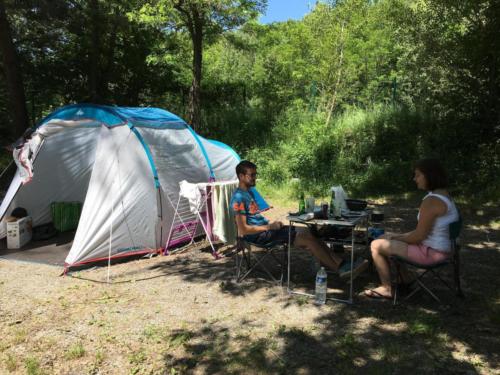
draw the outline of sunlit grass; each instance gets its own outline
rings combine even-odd
[[[40,365],[38,359],[34,357],[27,357],[24,361],[24,366],[26,370],[27,375],[40,375],[44,373],[40,367]]]
[[[65,354],[65,358],[70,359],[76,359],[80,358],[84,356],[86,352],[84,347],[82,343],[78,342],[72,346],[67,350]]]
[[[168,348],[174,349],[178,347],[186,345],[191,339],[192,338],[192,334],[190,332],[186,331],[179,331],[181,332],[176,332],[171,335],[168,339],[167,344],[168,344]]]
[[[27,337],[27,330],[23,328],[17,328],[19,329],[15,329],[13,333],[13,344],[16,345],[20,344],[26,341]]]
[[[5,362],[4,361],[6,368],[9,372],[13,372],[17,369],[18,365],[16,357],[13,354],[9,353],[6,355]]]

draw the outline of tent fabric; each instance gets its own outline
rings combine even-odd
[[[95,140],[99,132],[100,128],[86,128],[84,129],[68,129],[45,139],[33,163],[34,172],[31,183],[16,187],[17,181],[20,177],[18,168],[16,176],[8,191],[7,195],[4,199],[0,211],[0,219],[17,207],[24,207],[32,218],[35,226],[51,222],[50,203],[56,201],[84,201],[94,161],[95,147]],[[5,237],[5,226],[0,224],[0,238]]]
[[[65,263],[71,264],[82,262],[107,254],[111,240],[112,255],[144,249],[157,249],[155,230],[157,221],[157,211],[155,187],[148,159],[142,150],[142,146],[136,136],[127,127],[111,128],[102,127],[100,133],[94,165],[83,209],[73,245]]]
[[[132,123],[136,126],[153,127],[160,128],[167,127],[171,124],[176,124],[187,125],[181,118],[165,110],[157,108],[145,108],[117,107],[89,104],[78,104],[67,106],[55,111],[40,122],[37,127],[39,127],[55,119],[77,121],[93,120],[105,125],[111,127]]]
[[[66,260],[68,266],[140,252],[152,252],[164,247],[171,227],[178,224],[174,217],[175,208],[171,202],[178,202],[178,184],[182,179],[195,183],[235,179],[235,167],[239,160],[238,155],[228,146],[199,137],[181,118],[165,110],[156,108],[126,108],[87,104],[75,104],[58,109],[38,123],[30,142],[36,141],[31,161],[33,165],[33,177],[31,182],[23,185],[18,171],[0,207],[0,221],[18,206],[26,208],[33,219],[33,226],[51,222],[50,207],[51,202],[78,201],[83,203],[83,208],[73,244]],[[0,224],[0,238],[6,235],[3,220]],[[189,223],[194,218],[186,217],[182,220]]]

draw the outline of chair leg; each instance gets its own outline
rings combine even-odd
[[[247,243],[242,243],[240,249],[236,254],[236,280],[238,283],[245,279],[249,274],[258,269],[269,277],[271,281],[282,286],[285,275],[285,271],[287,264],[288,255],[286,251],[287,247],[281,247],[263,248],[264,254],[262,255],[258,254],[254,255],[252,254],[251,245]],[[270,270],[263,262],[268,259],[271,258],[279,265],[281,273],[277,279]],[[277,251],[281,251],[282,253],[283,260],[274,252]],[[243,263],[245,263],[245,269],[243,272]]]
[[[278,281],[267,268],[262,262],[267,258],[267,254],[258,259],[245,273],[241,276],[240,281],[244,279],[252,272],[256,270],[258,266],[275,282],[279,282]]]
[[[434,272],[432,272],[435,277],[441,281],[441,283],[442,283],[452,291],[453,291],[453,287],[441,277],[441,275],[433,271]]]
[[[427,291],[437,302],[441,304],[441,300],[428,288],[418,279],[416,280],[420,287]]]
[[[454,278],[456,291],[456,295],[461,298],[464,298],[464,294],[461,288],[460,273],[460,266],[459,261],[456,261],[454,265]]]
[[[397,261],[393,261],[393,267],[390,268],[395,270],[395,271],[392,276],[391,288],[393,295],[393,306],[397,306],[397,300],[398,296],[399,288],[398,282],[401,276],[400,273],[400,265]]]
[[[239,282],[240,280],[242,264],[243,264],[243,255],[240,256],[238,249],[234,255],[235,259],[236,275],[236,281]]]

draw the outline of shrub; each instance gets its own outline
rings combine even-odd
[[[427,121],[421,112],[401,107],[383,106],[375,106],[370,109],[351,109],[336,117],[326,124],[326,115],[321,112],[309,112],[299,104],[288,110],[278,121],[273,131],[273,140],[266,147],[254,148],[246,156],[258,164],[261,177],[269,183],[280,184],[294,177],[301,181],[301,189],[316,195],[324,195],[332,185],[341,184],[356,194],[371,193],[388,193],[408,188],[411,182],[411,166],[419,153],[419,135],[422,127],[426,125]]]

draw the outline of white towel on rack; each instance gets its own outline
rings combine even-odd
[[[236,241],[237,233],[234,219],[234,215],[230,206],[231,197],[238,184],[237,180],[231,182],[215,184],[212,188],[213,189],[212,196],[214,223],[213,232],[222,242],[229,244],[234,244]]]

